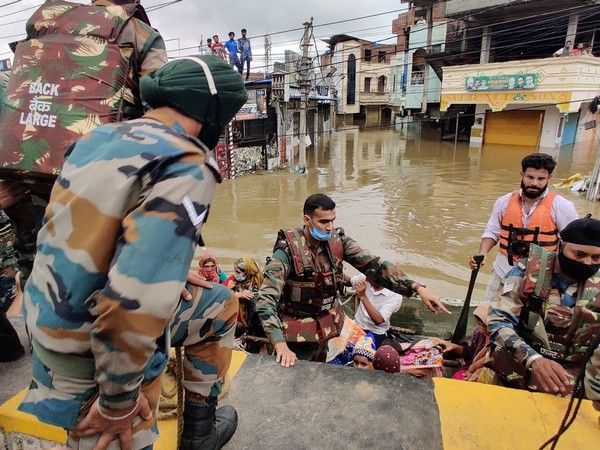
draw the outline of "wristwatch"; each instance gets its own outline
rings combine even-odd
[[[419,282],[414,282],[411,286],[411,290],[416,294],[419,288],[421,287],[425,287],[427,286]]]

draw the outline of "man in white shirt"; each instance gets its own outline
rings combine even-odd
[[[534,242],[549,250],[556,250],[558,242],[558,233],[572,221],[579,218],[572,202],[547,189],[556,163],[551,156],[543,153],[535,153],[525,157],[521,162],[521,189],[502,196],[495,202],[492,213],[482,237],[478,253],[484,255],[482,266],[486,263],[488,252],[499,242],[499,251],[493,264],[493,268],[487,288],[485,300],[492,301],[501,281],[518,259],[527,255],[529,244]],[[473,270],[477,265],[472,256],[469,264]]]
[[[570,56],[572,43],[569,39],[565,45],[565,46],[553,53],[553,57],[561,57]]]
[[[387,332],[390,327],[390,318],[392,314],[400,309],[402,301],[402,296],[376,284],[372,280],[367,281],[365,274],[359,274],[350,279],[351,286],[356,288],[358,298],[360,302],[355,314],[355,322],[364,330],[373,334],[375,338],[376,347],[380,346],[387,336]]]

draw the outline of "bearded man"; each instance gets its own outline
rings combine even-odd
[[[491,302],[503,278],[519,259],[526,256],[531,242],[549,250],[556,250],[558,242],[558,233],[572,221],[579,217],[572,202],[553,192],[549,191],[548,186],[557,163],[549,154],[535,153],[527,156],[521,162],[521,189],[502,196],[495,202],[490,219],[482,236],[479,251],[484,257],[481,266],[486,263],[488,252],[499,243],[499,251],[495,260],[486,293],[486,300]],[[478,266],[472,256],[469,263],[473,270]]]

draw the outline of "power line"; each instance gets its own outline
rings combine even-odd
[[[497,34],[504,35],[508,32],[523,28],[532,28],[531,34],[539,34],[539,28],[533,29],[536,25],[540,25],[549,22],[555,21],[557,17],[553,17],[533,23],[529,20],[541,17],[545,17],[551,15],[563,14],[567,12],[572,12],[582,8],[582,6],[576,6],[553,11],[529,15],[531,16],[510,19],[502,22],[498,22],[493,26],[523,21],[529,21],[521,26],[514,27],[510,29],[500,30],[490,33],[492,37]],[[479,40],[481,36],[473,35],[473,30],[483,29],[483,27],[472,27],[467,30],[472,34],[466,37],[465,41]],[[398,38],[394,35],[389,37],[376,41],[360,45],[360,47],[365,47],[382,42],[386,40]],[[475,50],[468,52],[462,52],[462,56],[473,54],[478,54],[481,50]],[[496,51],[501,48],[510,48],[511,44],[502,47],[498,46],[489,49]],[[182,49],[182,50],[195,49],[195,46]],[[446,26],[446,22],[443,23],[434,26]],[[409,47],[408,51],[418,48],[416,47]],[[550,28],[559,30],[560,27],[552,27]],[[258,60],[261,55],[255,55]],[[435,62],[436,58],[429,58]],[[557,36],[560,35],[560,31],[557,31]],[[261,66],[257,66],[254,68],[261,68]],[[403,49],[396,51],[405,51]],[[581,28],[577,31],[581,32]]]
[[[146,12],[151,12],[170,6],[177,3],[181,2],[183,0],[174,0],[166,2],[156,5],[150,6],[147,8],[145,8]]]
[[[361,74],[378,73],[382,69],[366,67],[359,71],[356,71],[356,74]],[[547,39],[547,35],[540,36],[538,30],[531,33],[534,33],[538,36],[537,39],[532,39],[528,40],[529,45],[539,42],[543,42]],[[490,48],[490,51],[506,50],[513,48],[513,44],[508,44],[495,46]],[[334,66],[338,63],[325,63],[313,65],[313,70],[320,70],[324,67]],[[446,56],[442,55],[437,57],[430,54],[427,61],[443,61]],[[480,49],[467,52],[458,53],[456,54],[462,56],[469,55],[475,55],[480,53]],[[410,62],[406,61],[400,64],[388,64],[389,69],[403,67]],[[357,49],[361,49],[364,47],[372,47],[368,44],[358,44],[348,49],[350,50]],[[386,52],[386,56],[395,54],[404,53],[404,50],[397,50],[393,52]],[[590,24],[588,28],[582,28],[582,32],[592,31],[595,26]],[[292,70],[284,73],[288,75],[294,75],[299,72],[296,70]],[[554,37],[562,35],[562,30],[556,30]],[[417,46],[412,47],[408,47],[408,51],[418,49],[423,47]],[[593,14],[590,16],[594,16],[600,14],[600,9]],[[394,38],[394,35],[385,39],[380,40],[379,42],[389,39]],[[264,67],[260,65],[254,67],[254,69],[260,69]],[[468,39],[479,39],[479,36],[467,38]],[[556,29],[550,26],[550,30],[554,30]],[[436,93],[436,91],[430,91],[432,93]]]
[[[6,7],[17,3],[19,3],[23,0],[15,0],[6,4],[0,5],[0,8]]]

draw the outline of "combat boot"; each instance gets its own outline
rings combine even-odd
[[[226,444],[236,431],[238,420],[238,416],[236,410],[230,406],[224,406],[218,409],[216,407],[217,402],[215,398],[209,398],[206,403],[195,403],[186,401],[183,414],[184,420],[184,425],[180,449],[183,450],[217,450],[222,448]]]

